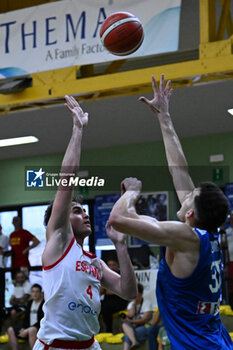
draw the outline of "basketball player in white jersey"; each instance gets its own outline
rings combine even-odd
[[[71,111],[73,118],[73,132],[62,163],[60,182],[53,204],[49,207],[45,216],[47,243],[42,257],[43,271],[43,284],[45,296],[44,315],[38,333],[38,339],[34,346],[33,350],[72,349],[100,349],[98,342],[94,340],[94,336],[99,330],[98,316],[100,311],[100,284],[122,297],[129,300],[135,298],[137,291],[135,276],[127,250],[125,235],[114,230],[107,223],[106,230],[115,245],[120,267],[121,275],[114,272],[101,260],[91,253],[83,250],[83,240],[92,233],[89,217],[80,204],[72,200],[73,194],[73,182],[69,183],[71,176],[77,176],[81,150],[81,141],[84,127],[88,124],[88,113],[84,113],[75,99],[66,95],[66,107]]]

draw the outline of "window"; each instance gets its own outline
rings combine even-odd
[[[33,266],[40,266],[42,265],[41,258],[46,242],[46,229],[43,223],[44,221],[44,215],[48,205],[38,205],[34,206],[30,206],[24,207],[22,209],[22,225],[25,230],[27,230],[34,235],[40,240],[40,244],[36,247],[29,251],[29,257],[30,265]]]
[[[14,210],[10,211],[1,211],[0,214],[0,223],[2,226],[2,231],[5,235],[9,236],[14,230],[14,225],[13,227],[12,221],[13,217],[18,216],[18,212],[17,210]]]

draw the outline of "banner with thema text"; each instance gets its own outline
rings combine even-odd
[[[72,66],[99,63],[124,58],[110,54],[102,45],[99,35],[101,25],[110,14],[120,11],[130,12],[140,19],[144,29],[144,40],[141,46],[130,58],[167,52],[176,51],[178,47],[179,27],[181,0],[165,0],[161,1],[147,0],[65,0],[5,13],[0,15],[0,79]]]

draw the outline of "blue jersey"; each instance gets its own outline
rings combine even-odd
[[[163,256],[158,273],[156,293],[157,293],[158,306],[160,310],[165,328],[166,328],[173,350],[220,350],[233,349],[233,344],[227,331],[220,320],[219,308],[222,280],[222,258],[217,235],[210,234],[203,230],[195,229],[200,239],[200,254],[198,263],[192,274],[186,278],[177,278],[171,272],[165,260],[165,248],[163,248]]]

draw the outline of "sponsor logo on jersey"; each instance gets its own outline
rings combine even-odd
[[[68,308],[70,311],[74,311],[77,310],[82,312],[80,313],[90,314],[94,316],[98,315],[96,314],[98,313],[94,310],[88,305],[86,305],[80,302],[76,302],[72,301],[68,303]]]
[[[216,302],[209,302],[199,301],[198,303],[197,314],[210,314],[217,315],[219,313],[219,309],[220,301]]]

